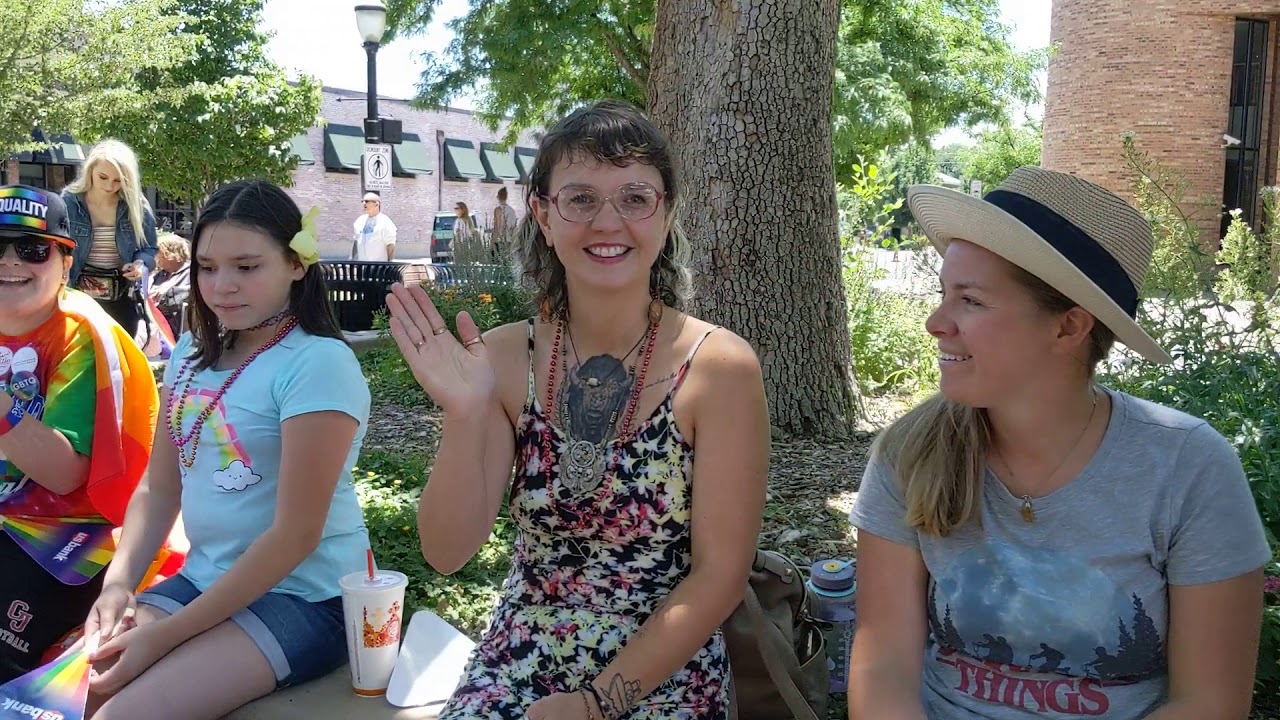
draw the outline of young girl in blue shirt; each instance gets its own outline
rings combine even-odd
[[[339,578],[363,567],[369,542],[351,476],[366,428],[371,396],[353,352],[342,339],[319,268],[313,223],[280,188],[262,181],[241,181],[220,188],[210,196],[193,230],[190,332],[179,340],[165,373],[157,435],[149,470],[129,505],[119,548],[84,628],[95,669],[91,681],[97,719],[169,717],[176,706],[186,719],[217,718],[272,691],[328,674],[347,661]],[[181,573],[135,597],[131,593],[181,511],[191,548]]]

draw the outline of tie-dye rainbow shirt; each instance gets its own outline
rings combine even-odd
[[[88,325],[58,310],[50,319],[31,332],[21,336],[0,336],[0,382],[11,396],[10,382],[16,373],[29,371],[33,352],[35,361],[34,375],[39,379],[38,394],[43,397],[42,422],[63,434],[77,453],[90,456],[93,439],[96,389],[94,348],[92,330]],[[0,514],[74,518],[99,518],[100,514],[94,509],[84,486],[62,497],[27,479],[23,471],[5,458],[0,463]]]

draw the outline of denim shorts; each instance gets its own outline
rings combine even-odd
[[[245,608],[236,612],[230,619],[249,636],[268,661],[275,675],[277,689],[299,684],[329,674],[348,661],[341,596],[314,603],[293,595],[269,592]],[[201,593],[189,580],[179,574],[171,577],[137,596],[137,603],[149,605],[171,615],[195,600]]]

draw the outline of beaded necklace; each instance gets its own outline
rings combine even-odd
[[[196,372],[193,366],[195,358],[188,358],[177,373],[175,379],[187,373],[181,392],[176,394],[181,397],[175,402],[175,394],[170,394],[167,405],[167,419],[168,433],[173,446],[179,450],[180,461],[185,468],[193,467],[198,449],[201,429],[228,389],[248,366],[263,353],[283,340],[297,325],[297,317],[289,317],[277,331],[273,337],[252,353],[232,373],[223,383],[213,398],[199,414],[190,431],[184,435],[181,431],[181,420],[182,414],[191,396],[190,387]],[[188,443],[192,444],[190,457],[187,456],[185,447]]]

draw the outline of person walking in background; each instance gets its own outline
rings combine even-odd
[[[363,213],[353,222],[353,241],[351,258],[355,260],[370,261],[392,261],[397,234],[397,226],[389,217],[381,212],[380,197],[377,193],[369,192],[363,196]]]
[[[144,268],[154,269],[157,249],[156,221],[153,213],[143,195],[137,156],[126,144],[115,140],[106,140],[94,146],[82,167],[80,175],[61,193],[67,208],[71,236],[75,243],[73,262],[68,279],[68,286],[79,289],[92,297],[131,335],[138,333],[142,299],[138,285]]]
[[[497,192],[498,205],[494,208],[492,223],[492,244],[495,260],[501,261],[508,257],[512,239],[515,234],[518,223],[518,218],[515,210],[507,203],[508,191],[504,185]]]
[[[454,239],[455,243],[459,241],[465,242],[473,240],[476,236],[476,226],[472,218],[468,207],[465,202],[458,201],[455,205],[455,213],[457,217],[454,227]]]

